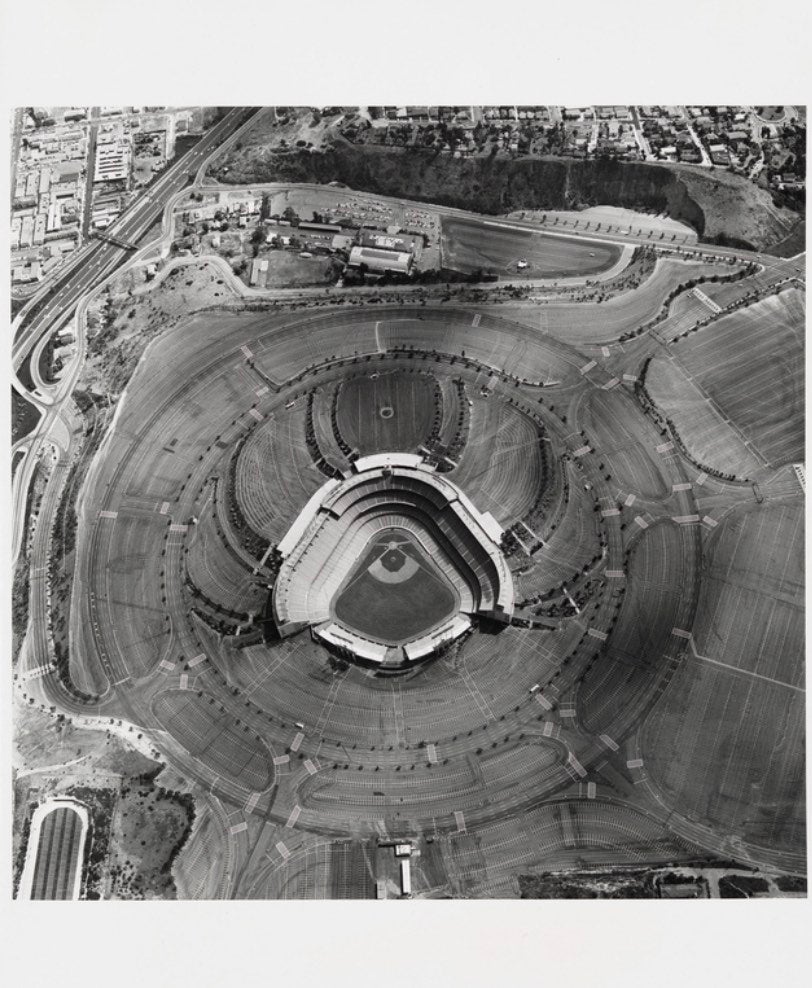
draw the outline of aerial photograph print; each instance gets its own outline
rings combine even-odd
[[[502,105],[18,105],[10,117],[11,601],[11,890],[16,900],[256,900],[805,899],[807,895],[805,704],[805,209],[806,105],[514,104]]]

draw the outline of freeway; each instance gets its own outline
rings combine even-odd
[[[21,312],[16,321],[13,361],[15,372],[39,338],[69,317],[78,300],[121,263],[128,252],[109,243],[95,242],[86,248],[81,259],[55,289],[46,303],[32,318],[26,318],[28,307]],[[236,107],[206,133],[194,147],[169,167],[145,193],[106,231],[124,241],[137,243],[162,213],[165,204],[173,195],[184,187],[209,156],[245,122],[247,107]]]

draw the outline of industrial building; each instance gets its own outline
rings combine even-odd
[[[373,272],[392,272],[406,274],[410,272],[414,257],[411,253],[355,246],[350,251],[349,263],[351,267],[364,267]]]

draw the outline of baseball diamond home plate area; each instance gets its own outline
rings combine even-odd
[[[804,260],[697,242],[695,232],[649,242],[630,219],[612,233],[542,235],[529,219],[502,230],[499,219],[332,186],[224,185],[201,173],[165,199],[162,223],[78,295],[56,373],[33,314],[14,387],[42,412],[38,426],[15,444],[15,889],[20,898],[690,898],[806,894],[804,598]],[[261,278],[276,250],[298,270],[291,287]],[[398,257],[380,271],[350,263],[369,243]],[[442,277],[414,275],[444,256]],[[232,121],[244,140],[255,117]]]

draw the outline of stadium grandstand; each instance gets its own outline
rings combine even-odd
[[[279,633],[284,637],[309,627],[316,638],[336,650],[369,664],[400,665],[430,657],[467,632],[478,616],[509,623],[513,610],[513,581],[500,547],[503,531],[490,513],[481,513],[458,487],[440,475],[418,455],[383,453],[355,460],[352,474],[342,480],[329,480],[311,497],[277,548],[282,560],[273,591],[273,614]]]

